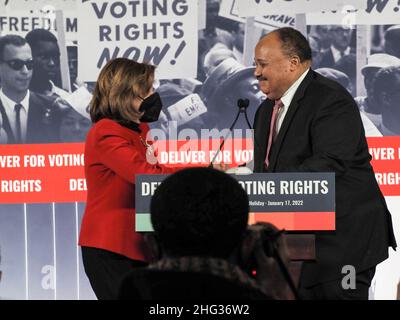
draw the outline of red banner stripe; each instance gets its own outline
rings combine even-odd
[[[268,222],[273,224],[280,229],[284,229],[290,231],[318,230],[325,231],[331,230],[335,230],[335,212],[280,212],[276,213],[260,212],[250,214],[250,219],[249,219],[251,223],[260,222]]]

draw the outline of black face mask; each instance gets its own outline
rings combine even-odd
[[[162,102],[160,97],[158,93],[156,92],[142,100],[143,100],[140,106],[139,111],[144,113],[142,117],[140,119],[141,122],[154,122],[158,120],[162,107]]]

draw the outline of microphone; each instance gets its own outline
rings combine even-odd
[[[229,129],[229,131],[225,137],[223,139],[219,147],[219,148],[215,154],[208,167],[211,168],[213,167],[213,164],[218,155],[221,151],[221,150],[224,145],[225,141],[232,132],[233,128],[237,122],[239,117],[241,113],[244,113],[247,124],[251,130],[252,128],[249,121],[247,116],[247,112],[246,112],[249,105],[249,99],[238,99],[237,102],[238,111],[236,116],[232,124]]]
[[[245,119],[249,129],[254,130],[249,121],[247,114],[247,109],[249,106],[249,99],[238,99],[237,103],[238,109],[239,107],[240,112],[244,113]],[[231,168],[226,171],[227,173],[244,174],[252,173],[254,171],[252,170],[247,168],[246,165],[247,164],[243,164],[236,168]],[[253,147],[255,152],[257,148],[257,152],[260,153],[261,151],[260,144],[259,146],[258,140],[255,134],[254,135],[253,139],[254,143]],[[255,159],[253,159],[253,163],[255,166]],[[255,153],[254,151],[253,156]],[[244,170],[247,169],[249,170]]]
[[[239,109],[243,110],[241,109],[247,109],[249,105],[249,99],[238,99],[237,103],[237,107],[238,105]]]
[[[249,106],[249,99],[238,99],[237,104],[237,105],[239,108],[240,112],[243,112],[245,117],[246,122],[249,128],[249,129],[253,129],[248,119],[247,113],[247,109]]]

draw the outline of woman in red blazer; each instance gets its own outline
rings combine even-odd
[[[98,299],[115,299],[120,281],[125,273],[137,267],[146,265],[141,234],[135,232],[135,202],[134,195],[136,174],[156,174],[171,173],[175,170],[156,164],[150,164],[147,160],[152,151],[145,139],[149,129],[145,122],[157,121],[162,105],[158,93],[153,93],[152,87],[155,67],[150,65],[138,63],[128,59],[118,58],[107,63],[100,73],[90,106],[90,113],[93,125],[87,136],[85,148],[85,170],[87,185],[87,204],[81,227],[79,242],[81,247],[84,267],[93,289]]]

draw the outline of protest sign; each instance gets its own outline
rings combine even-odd
[[[79,71],[79,78],[85,81],[94,81],[102,67],[111,59],[119,57],[124,57],[140,62],[146,62],[157,66],[157,79],[195,77],[197,73],[197,64],[193,62],[193,57],[197,57],[197,33],[198,27],[197,2],[182,0],[169,0],[164,2],[142,1],[82,1],[78,3],[79,19],[86,26],[78,34],[78,58],[80,62]]]

